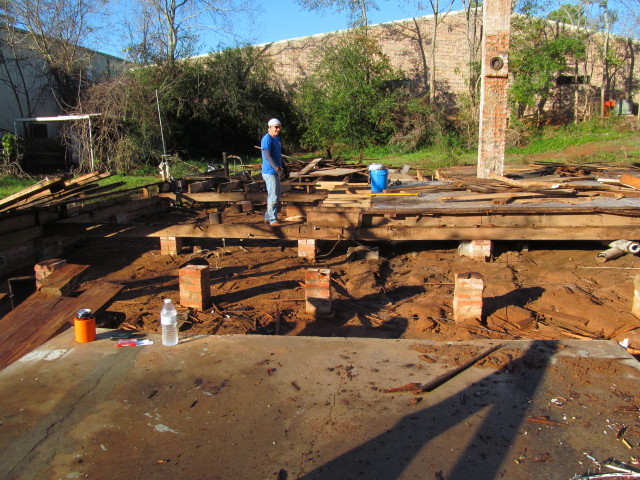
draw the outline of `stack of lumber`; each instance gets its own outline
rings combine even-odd
[[[357,184],[342,182],[320,181],[316,183],[316,190],[318,193],[327,192],[325,199],[320,204],[321,207],[343,208],[369,208],[371,205],[371,198],[367,184]]]
[[[367,170],[366,166],[360,164],[349,164],[344,159],[338,158],[333,159],[323,158],[315,158],[305,163],[294,165],[288,164],[290,172],[290,178],[297,179],[301,178],[320,179],[326,177],[342,177],[347,181],[353,181],[356,174],[361,174]]]
[[[441,197],[442,201],[461,201],[486,200],[501,204],[524,199],[529,203],[550,198],[556,200],[560,197],[576,197],[613,196],[617,198],[640,196],[640,169],[635,167],[625,168],[602,165],[578,165],[547,163],[524,166],[505,166],[504,175],[486,179],[476,178],[476,166],[462,166],[436,170],[436,176],[440,181],[449,183],[457,189],[475,193],[475,196]],[[562,202],[574,202],[570,198]],[[421,190],[416,187],[414,191]]]
[[[109,173],[92,172],[88,174],[70,179],[60,175],[45,179],[31,186],[5,198],[0,201],[0,213],[12,211],[24,210],[36,207],[49,206],[66,202],[89,194],[93,195],[100,191],[107,189],[112,189],[122,184],[113,184],[106,187],[99,187],[95,182],[109,176]]]
[[[123,285],[101,281],[95,283],[75,298],[64,296],[72,291],[80,277],[88,267],[79,265],[67,264],[55,271],[45,279],[40,289],[25,300],[0,320],[0,344],[3,348],[0,352],[0,368],[4,368],[41,345],[71,324],[78,310],[87,308],[97,313],[122,289]]]

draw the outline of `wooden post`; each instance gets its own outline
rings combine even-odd
[[[227,177],[229,177],[229,165],[227,155],[229,154],[226,152],[222,152],[223,163],[224,175]]]

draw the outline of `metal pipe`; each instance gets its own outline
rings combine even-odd
[[[602,263],[624,256],[626,252],[617,248],[612,248],[599,253],[595,257],[597,262]]]
[[[627,253],[636,254],[640,252],[640,242],[631,241],[623,240],[617,240],[609,244],[610,248],[615,248],[623,251]]]
[[[155,90],[156,101],[160,128],[161,137],[163,150],[163,155],[167,155],[164,136],[163,129],[163,127],[159,103],[158,90]]]

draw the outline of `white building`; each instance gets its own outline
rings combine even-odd
[[[59,89],[44,58],[35,49],[29,48],[30,37],[22,30],[0,28],[0,138],[8,131],[29,139],[45,139],[58,137],[60,123],[15,121],[19,119],[41,117],[54,117],[65,113],[63,106],[59,100]],[[84,66],[80,85],[89,84],[122,71],[126,62],[119,58],[80,47],[77,51],[82,58],[78,61]],[[31,146],[39,141],[29,142]],[[40,145],[35,150],[42,149]]]

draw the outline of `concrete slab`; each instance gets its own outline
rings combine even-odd
[[[611,457],[627,462],[638,453],[639,431],[630,427],[638,422],[640,374],[638,362],[614,342],[578,341],[552,342],[506,341],[500,349],[431,392],[418,395],[408,392],[384,393],[388,390],[411,383],[423,384],[452,369],[497,343],[493,341],[446,343],[406,340],[241,336],[217,336],[187,339],[174,347],[163,347],[157,335],[153,346],[118,348],[102,330],[96,342],[76,345],[69,330],[0,372],[0,479],[55,479],[78,478],[107,479],[372,479],[564,479],[596,469],[586,453],[601,461]],[[615,436],[622,435],[633,450]]]

